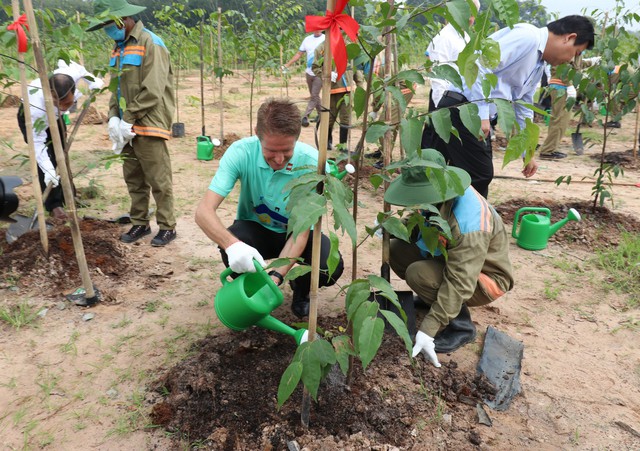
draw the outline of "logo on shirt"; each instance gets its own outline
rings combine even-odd
[[[290,161],[285,168],[285,170],[291,172],[293,168],[293,165]]]

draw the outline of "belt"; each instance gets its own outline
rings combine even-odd
[[[468,102],[465,96],[460,93],[453,91],[448,90],[444,92],[443,97],[447,97],[452,99],[460,103]]]

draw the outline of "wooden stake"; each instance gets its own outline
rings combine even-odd
[[[49,252],[49,247],[43,202],[43,198],[39,182],[37,161],[36,160],[34,143],[33,138],[33,127],[30,109],[29,95],[29,91],[24,62],[24,54],[18,53],[21,87],[27,139],[30,163],[30,169],[32,180],[32,185],[38,218],[39,233],[42,246],[45,255],[48,256]],[[18,20],[20,16],[19,0],[12,0],[12,4],[14,20]]]
[[[205,127],[205,116],[204,93],[204,40],[203,31],[204,19],[204,15],[202,15],[200,25],[200,82],[201,104],[201,112],[202,136],[206,136]]]
[[[77,261],[83,285],[85,289],[85,299],[95,298],[95,292],[90,277],[80,231],[70,177],[65,161],[64,152],[59,131],[56,125],[56,119],[51,91],[47,74],[46,64],[42,53],[38,30],[31,0],[24,0],[24,5],[30,29],[33,50],[42,86],[45,102],[45,107],[54,149],[68,214],[70,227]]]
[[[223,89],[223,80],[221,76],[219,84],[219,90],[220,112],[220,133],[219,138],[221,142],[224,142],[224,112]],[[221,40],[221,22],[222,12],[220,6],[218,9],[218,63],[220,68],[222,69],[223,58]]]
[[[327,157],[327,148],[328,140],[331,81],[332,61],[330,29],[325,30],[324,57],[322,78],[323,82],[321,101],[319,136],[318,174],[324,175]],[[318,290],[321,242],[322,220],[322,215],[315,225],[313,235],[312,247],[309,320],[308,327],[309,332],[308,337],[310,342],[314,342],[317,324]],[[306,387],[303,392],[303,397],[301,409],[301,420],[305,428],[309,426],[311,398]],[[335,0],[327,0],[327,11],[335,11]],[[317,189],[323,190],[322,183]]]
[[[635,127],[634,136],[633,153],[633,157],[636,162],[637,162],[638,139],[638,135],[640,119],[640,97],[639,97],[636,102],[636,116]]]

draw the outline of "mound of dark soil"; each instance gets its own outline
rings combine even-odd
[[[618,246],[623,231],[635,233],[640,233],[640,221],[635,217],[626,214],[613,212],[605,207],[597,207],[593,210],[592,201],[576,201],[566,202],[561,204],[552,199],[538,199],[534,201],[518,198],[494,205],[496,209],[506,224],[512,225],[517,211],[523,207],[547,207],[551,212],[551,222],[554,223],[566,217],[569,209],[574,208],[581,214],[581,222],[570,221],[549,239],[549,242],[553,242],[586,247],[590,249]]]
[[[44,288],[68,288],[70,281],[81,282],[70,228],[65,225],[58,225],[48,231],[49,249],[49,259],[44,256],[38,230],[30,231],[11,244],[5,242],[0,244],[0,275],[4,278],[10,277],[18,280],[18,285],[27,287],[40,286]],[[90,272],[97,269],[104,275],[123,276],[128,270],[127,248],[119,241],[120,230],[119,226],[103,221],[86,219],[79,222],[85,255]]]
[[[633,149],[629,149],[625,151],[609,151],[605,153],[604,158],[604,162],[608,164],[615,164],[620,166],[626,169],[634,169],[638,168],[638,160],[633,155]],[[591,158],[599,163],[601,159],[601,155],[599,151],[598,153],[591,155]]]
[[[224,154],[230,145],[237,141],[241,139],[241,137],[234,133],[226,134],[222,143],[219,147],[214,147],[214,159],[219,160]]]
[[[493,389],[484,379],[461,372],[454,361],[437,369],[420,358],[413,368],[406,351],[398,337],[387,336],[366,374],[357,363],[353,381],[349,387],[337,366],[320,386],[317,403],[312,403],[309,430],[302,427],[300,417],[302,391],[299,386],[280,411],[276,409],[278,383],[295,351],[294,339],[255,327],[243,332],[224,332],[217,336],[209,336],[196,344],[191,357],[171,369],[157,383],[155,389],[162,398],[152,407],[153,422],[182,437],[188,437],[190,442],[198,441],[211,449],[238,450],[263,449],[284,450],[291,439],[310,449],[371,449],[368,444],[402,446],[410,447],[416,444],[415,422],[420,421],[422,427],[440,429],[443,425],[438,422],[442,406],[455,414],[463,442],[450,443],[457,449],[469,449],[480,440],[474,415],[476,403],[493,395]],[[338,324],[345,325],[344,320],[328,319],[333,325],[321,324],[326,330],[337,329]]]

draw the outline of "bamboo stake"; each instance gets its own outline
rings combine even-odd
[[[285,82],[285,76],[284,71],[280,70],[281,76],[280,97],[283,97],[283,90]],[[279,45],[280,55],[280,62],[279,67],[282,68],[283,66],[283,48],[282,44]]]
[[[636,105],[636,116],[635,127],[634,136],[633,153],[633,157],[636,162],[637,162],[638,139],[638,135],[640,119],[640,96],[637,100]]]
[[[79,59],[80,65],[84,66],[83,46],[82,36],[81,38],[80,36],[79,46],[80,50]],[[79,25],[81,21],[80,16],[80,12],[76,10],[76,20]]]
[[[204,93],[204,49],[203,51],[204,43],[203,29],[204,21],[204,15],[202,15],[200,25],[200,82],[201,106],[201,112],[202,136],[206,136],[205,129],[205,116]]]
[[[223,89],[223,80],[220,76],[219,89],[220,113],[220,133],[219,138],[221,142],[224,142],[224,112]],[[221,40],[221,22],[222,12],[220,6],[218,9],[218,63],[220,68],[222,69],[222,64],[223,60]]]
[[[77,215],[75,201],[73,194],[70,175],[67,169],[60,134],[56,122],[52,95],[47,75],[46,64],[42,53],[38,30],[31,0],[24,0],[24,5],[29,24],[33,50],[45,99],[45,106],[53,145],[63,190],[76,257],[83,285],[85,289],[85,299],[92,299],[96,297],[90,276],[85,255]]]
[[[383,230],[381,277],[390,282],[390,235],[387,230]],[[392,38],[390,31],[390,27],[385,27],[385,79],[388,80],[392,74],[393,65]],[[393,133],[390,129],[385,132],[383,143],[383,163],[385,167],[391,163],[391,154],[393,150]],[[387,90],[385,93],[385,122],[388,126],[391,121],[392,111],[392,97]],[[394,0],[387,0],[390,7],[388,14],[390,18],[394,8]],[[383,212],[390,211],[390,205],[385,201],[383,201]],[[390,182],[384,181],[384,187],[385,193],[388,188]]]
[[[38,217],[38,222],[40,239],[43,249],[45,255],[48,256],[49,252],[49,245],[44,213],[43,198],[39,182],[38,170],[33,139],[33,128],[30,107],[28,87],[24,62],[24,54],[18,53],[22,97],[25,120],[28,147],[33,191]],[[12,4],[14,20],[18,20],[20,16],[19,0],[12,0]]]
[[[324,57],[322,78],[323,82],[321,101],[319,149],[317,172],[324,176],[327,157],[327,150],[329,123],[329,115],[332,61],[330,29],[325,30]],[[322,215],[315,225],[313,233],[311,266],[310,307],[308,328],[309,332],[308,336],[309,342],[314,342],[317,324],[318,290],[321,242],[322,220]],[[309,391],[305,388],[303,392],[303,397],[301,411],[301,419],[303,426],[308,428],[310,415],[311,399]],[[335,11],[335,0],[327,0],[327,11]],[[319,183],[318,190],[323,191],[323,185]]]

